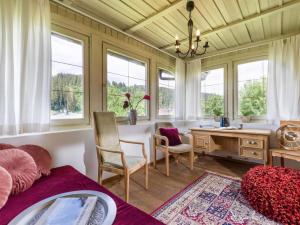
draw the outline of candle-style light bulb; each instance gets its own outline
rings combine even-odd
[[[193,44],[191,48],[192,48],[193,51],[195,48],[195,46]]]
[[[176,35],[175,38],[176,41],[180,40],[179,39],[178,35]]]
[[[200,31],[201,30],[197,29],[196,34],[197,37],[200,37]]]

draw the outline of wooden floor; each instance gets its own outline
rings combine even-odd
[[[189,162],[181,160],[183,163],[176,164],[174,160],[171,160],[170,167],[170,176],[168,177],[164,175],[165,167],[163,161],[159,162],[156,170],[151,166],[149,169],[149,188],[147,192],[144,188],[144,177],[143,170],[139,171],[130,177],[130,203],[140,209],[148,213],[152,212],[166,201],[204,173],[205,170],[235,177],[240,177],[252,167],[257,165],[243,162],[239,162],[216,157],[204,156],[199,156],[199,158],[195,160],[194,168],[191,172],[187,166]],[[109,182],[105,182],[104,185],[106,187],[115,194],[124,199],[124,180],[123,178]]]

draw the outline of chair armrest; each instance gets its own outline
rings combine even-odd
[[[115,154],[119,154],[121,158],[122,163],[124,168],[127,168],[127,165],[125,159],[124,152],[120,151],[118,151],[102,147],[98,145],[96,145],[96,148],[101,151]]]
[[[125,154],[121,151],[118,151],[110,149],[105,148],[98,145],[96,145],[96,148],[102,151],[113,153],[122,154],[120,155]]]
[[[141,142],[126,140],[121,139],[118,141],[129,144],[141,145],[141,149],[144,157],[147,161],[147,156],[145,151],[145,147],[143,146],[145,146],[143,142]]]
[[[163,147],[169,147],[169,141],[167,137],[165,136],[160,135],[156,134],[154,134],[153,137],[156,141],[155,142],[155,146],[157,146],[157,140],[159,143],[159,145],[161,145],[161,141],[164,140],[165,142],[165,146]]]

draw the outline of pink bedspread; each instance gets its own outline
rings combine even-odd
[[[133,206],[125,202],[121,199],[113,194],[109,191],[92,180],[80,173],[71,166],[66,166],[52,169],[50,176],[42,178],[35,182],[32,187],[28,190],[15,196],[11,196],[5,206],[0,211],[0,225],[5,225],[26,208],[41,200],[60,193],[79,190],[92,190],[104,192],[109,195],[115,200],[117,207],[117,215],[114,224],[117,225],[155,225],[161,225],[162,223]]]

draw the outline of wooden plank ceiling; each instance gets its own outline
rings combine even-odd
[[[228,48],[232,48],[290,34],[300,33],[300,0],[194,0],[195,4],[195,8],[192,13],[195,31],[200,28],[202,41],[208,40],[210,45],[209,52],[220,51]],[[75,8],[107,22],[152,44],[157,47],[173,54],[175,50],[174,45],[176,34],[182,42],[181,48],[183,52],[187,47],[187,26],[188,14],[185,8],[186,0],[68,0],[69,4]]]

